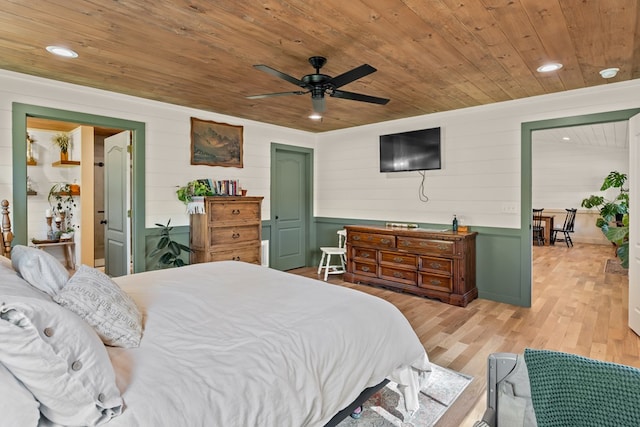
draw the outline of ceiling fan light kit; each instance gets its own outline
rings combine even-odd
[[[377,104],[384,105],[388,103],[389,99],[339,90],[339,88],[345,85],[377,71],[375,68],[367,64],[362,65],[335,77],[320,73],[320,69],[327,63],[326,57],[314,56],[308,59],[309,63],[315,68],[315,73],[306,75],[299,79],[262,64],[253,67],[298,86],[304,90],[247,96],[248,99],[259,99],[278,96],[311,94],[313,111],[317,113],[322,113],[326,111],[326,106],[325,95],[333,97]]]

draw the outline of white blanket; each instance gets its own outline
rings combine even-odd
[[[108,348],[126,407],[122,415],[111,420],[107,426],[190,426],[250,427],[257,426],[322,426],[359,395],[362,390],[387,378],[406,386],[406,402],[416,407],[421,372],[430,371],[430,365],[423,347],[405,317],[391,303],[358,291],[250,264],[238,262],[216,262],[166,270],[141,273],[116,279],[119,285],[133,297],[145,315],[144,333],[140,347],[134,349]]]

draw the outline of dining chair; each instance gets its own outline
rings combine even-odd
[[[551,234],[551,242],[552,246],[557,241],[564,241],[568,247],[573,247],[572,240],[570,234],[574,232],[574,227],[577,209],[565,209],[567,212],[564,222],[563,226],[561,228],[557,227],[554,227]],[[562,233],[564,235],[564,239],[558,239],[557,236],[558,233]]]
[[[327,281],[329,274],[343,274],[346,270],[346,230],[342,229],[337,231],[338,239],[338,247],[321,247],[322,254],[317,274],[320,274],[324,269],[324,280]],[[338,256],[340,264],[331,264],[331,256]]]
[[[532,227],[533,237],[533,241],[536,242],[538,246],[543,246],[545,242],[544,233],[544,229],[542,215],[544,209],[533,209],[533,222]]]

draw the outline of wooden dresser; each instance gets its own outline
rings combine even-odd
[[[261,205],[263,197],[251,197],[217,196],[205,198],[205,214],[198,214],[190,215],[190,247],[192,251],[189,258],[192,264],[205,262],[227,260],[237,260],[257,264],[261,264]]]
[[[420,229],[393,228],[362,226],[346,226],[347,234],[347,271],[344,275],[344,279],[349,282],[379,285],[426,297],[435,298],[447,303],[464,307],[477,296],[475,258],[476,260],[475,243],[477,233],[457,232],[447,231],[443,232]]]

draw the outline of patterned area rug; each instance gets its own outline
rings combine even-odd
[[[618,274],[623,275],[627,275],[628,273],[628,269],[623,268],[620,264],[620,260],[616,258],[617,259],[608,259],[606,263],[605,269],[605,273]]]
[[[450,370],[443,368],[432,363],[432,371],[425,386],[419,395],[420,407],[414,414],[407,414],[404,405],[404,400],[398,391],[396,383],[390,382],[383,388],[366,401],[360,419],[355,419],[348,417],[337,426],[340,427],[429,427],[434,425],[460,395],[471,382],[472,377]]]

